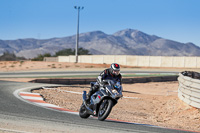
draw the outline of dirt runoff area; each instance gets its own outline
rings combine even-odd
[[[169,128],[173,128],[185,130],[200,131],[200,110],[187,105],[180,100],[177,96],[178,82],[176,81],[174,82],[156,82],[146,83],[124,84],[123,87],[123,98],[119,100],[117,105],[113,108],[109,117],[109,118],[126,121],[137,123],[155,125]],[[81,92],[84,90],[89,91],[89,85],[79,85],[81,86],[65,87],[61,87],[49,89],[45,89],[37,90],[33,91],[33,92],[42,94],[46,100],[46,102],[57,105],[64,108],[75,111],[79,111],[80,106],[82,102],[82,94],[70,93],[69,91],[77,92]]]

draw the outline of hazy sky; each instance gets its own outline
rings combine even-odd
[[[200,0],[0,0],[0,40],[8,40],[28,38],[45,39],[56,37],[62,37],[74,35],[76,34],[77,26],[77,10],[73,9],[75,5],[80,6],[84,6],[84,8],[80,13],[80,33],[100,30],[108,34],[112,34],[118,31],[129,28],[139,30],[145,33],[184,43],[191,42],[199,46],[200,46]]]

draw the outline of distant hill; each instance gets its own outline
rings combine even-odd
[[[200,47],[199,47],[192,43],[182,43],[171,40],[166,39],[153,35],[149,35],[140,31],[131,29],[124,29],[126,30],[119,31],[111,35],[106,34],[101,31],[96,31],[85,33],[79,34],[79,47],[89,50],[91,54],[95,54],[100,55],[98,54],[109,55],[140,55],[163,56],[200,56]],[[52,55],[56,52],[63,49],[70,48],[75,48],[76,40],[76,35],[67,37],[59,38],[54,38],[41,40],[33,39],[29,39],[7,40],[0,40],[0,56],[6,51],[12,52],[21,57],[30,58],[35,58],[38,54],[51,53]]]

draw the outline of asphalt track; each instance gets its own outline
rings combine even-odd
[[[36,88],[44,86],[53,86],[48,84],[26,83],[19,82],[1,81],[0,79],[0,132],[17,132],[21,133],[26,132],[57,132],[55,133],[62,132],[91,132],[104,133],[108,132],[110,133],[114,132],[123,133],[127,132],[142,133],[180,133],[189,132],[191,131],[186,131],[170,129],[163,128],[150,126],[151,125],[146,125],[130,123],[115,121],[99,121],[93,118],[86,119],[82,119],[77,115],[69,113],[64,113],[57,111],[38,106],[35,105],[18,98],[12,94],[18,90],[22,89],[28,91],[32,88]]]

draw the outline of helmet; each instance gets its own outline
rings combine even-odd
[[[111,73],[116,76],[119,75],[120,71],[120,65],[116,63],[112,63],[110,67]]]

